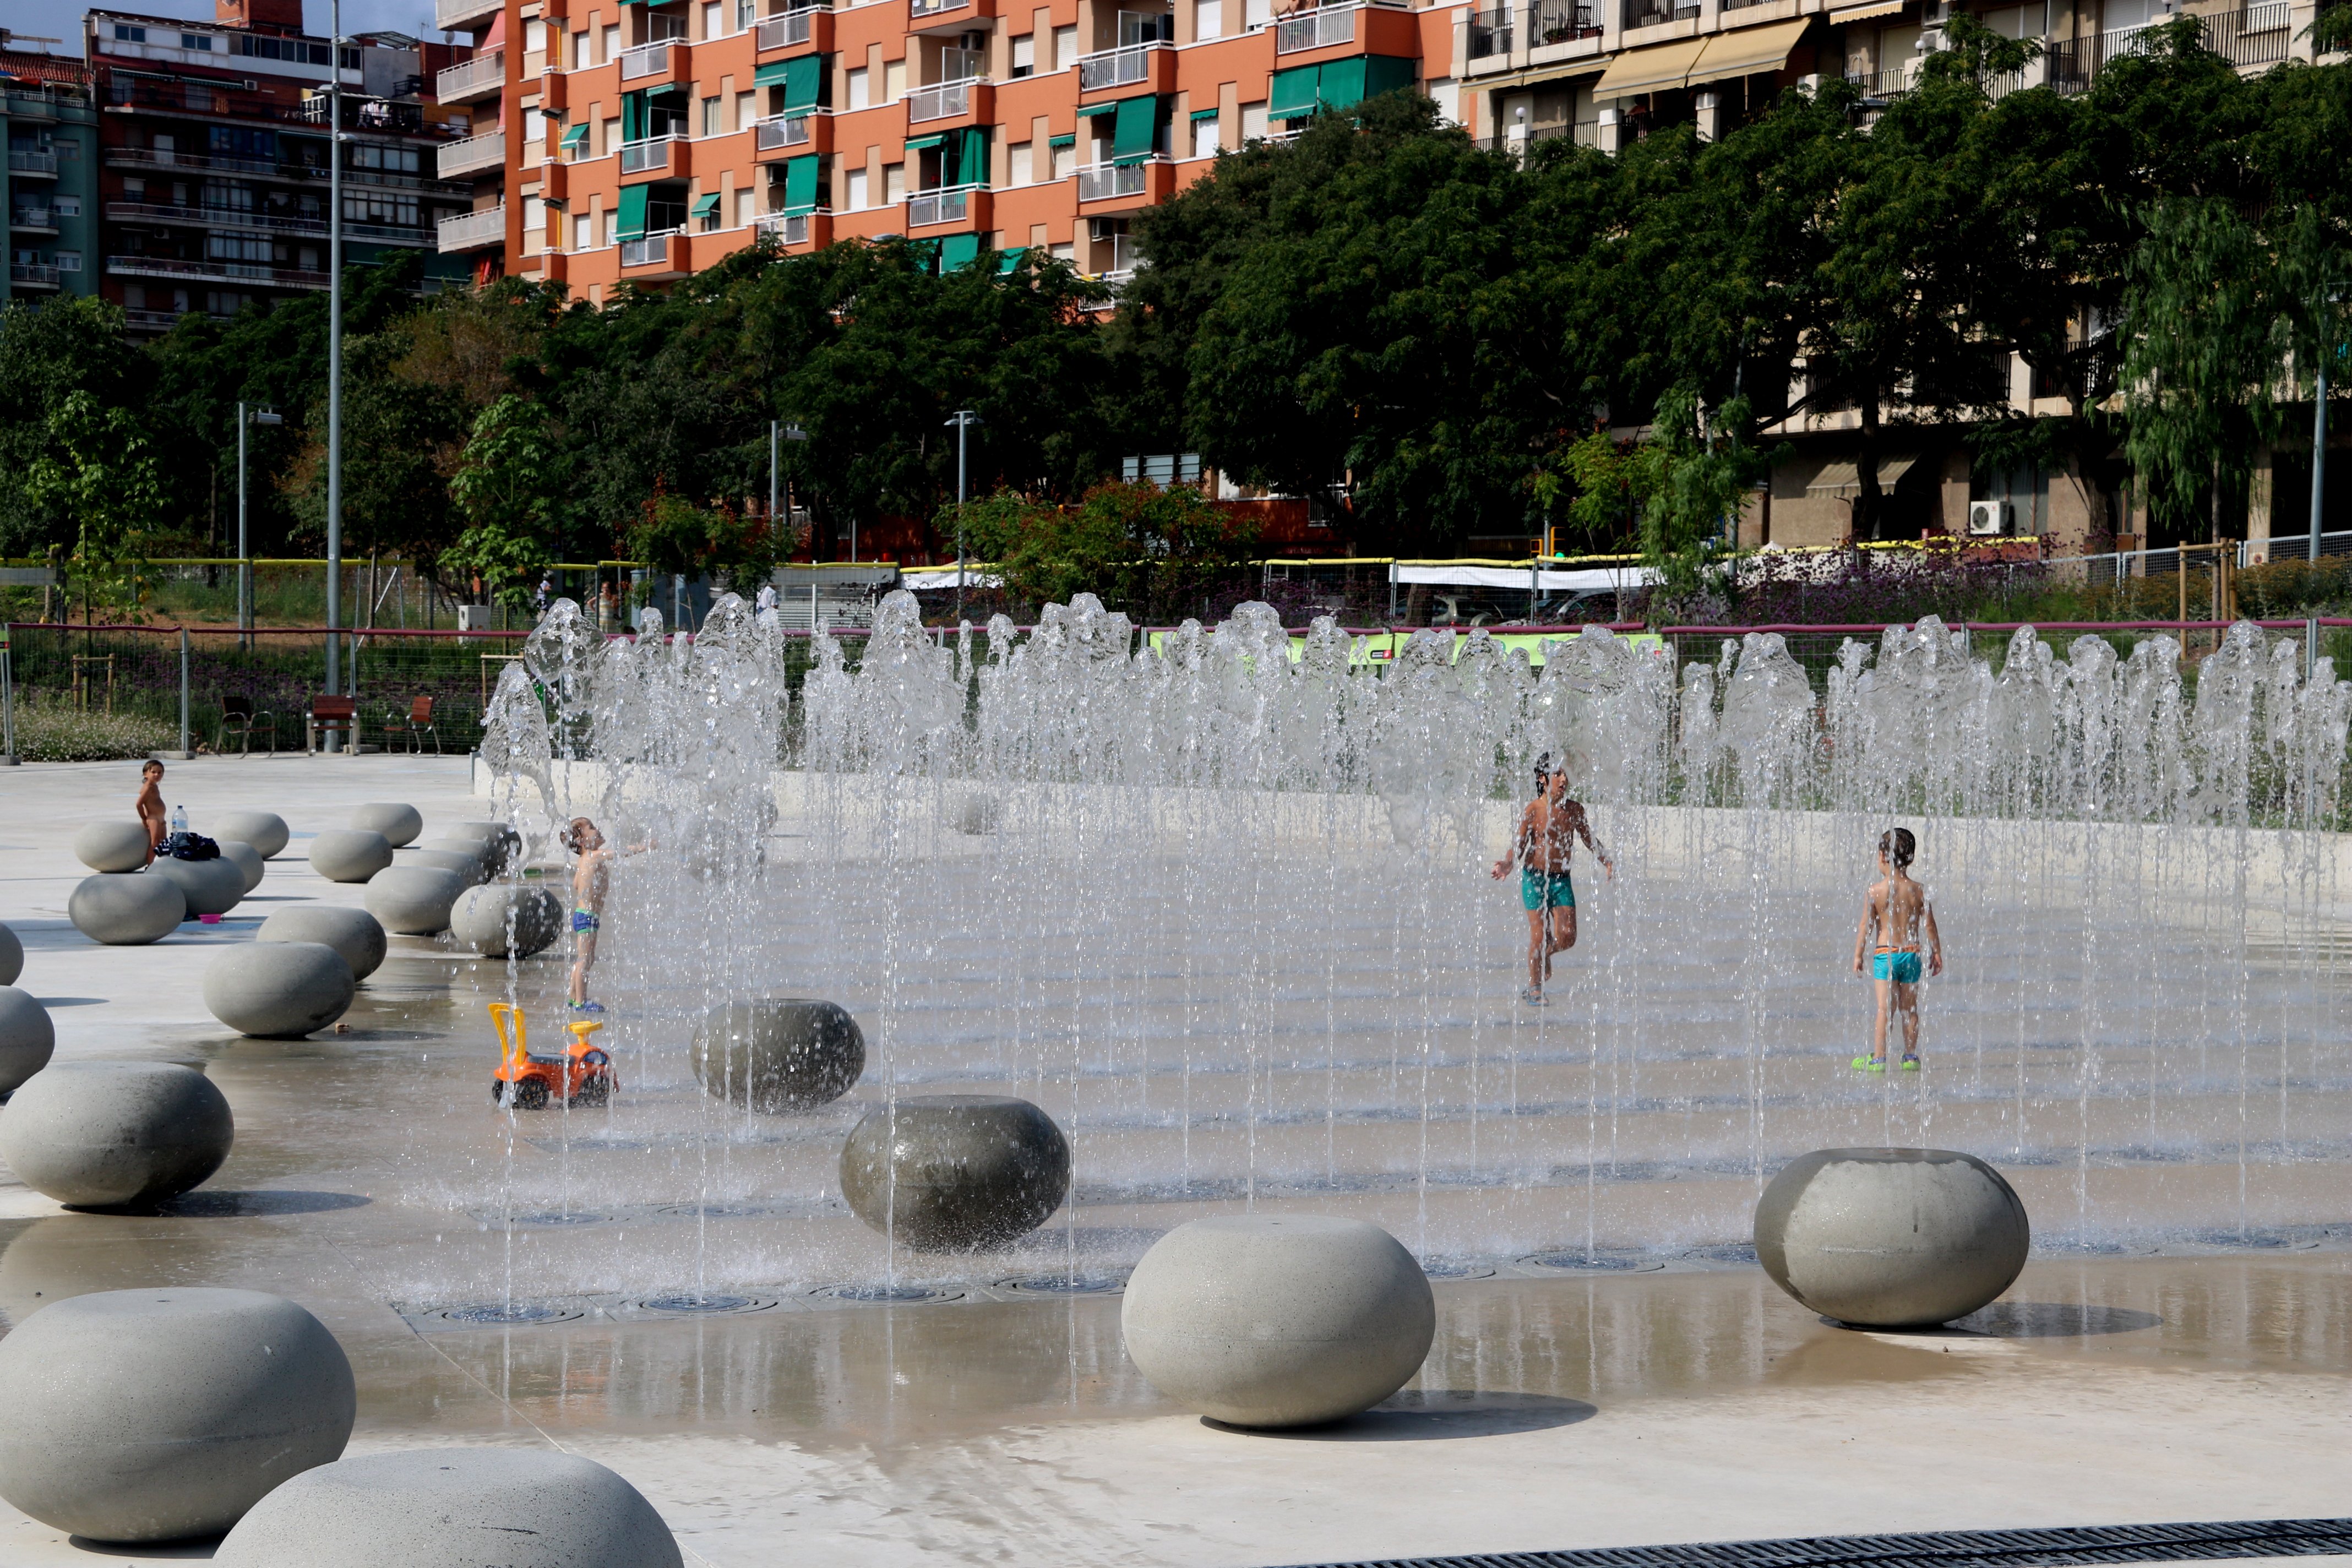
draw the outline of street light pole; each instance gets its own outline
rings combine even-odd
[[[2316,374],[2314,427],[2314,442],[2307,546],[2307,560],[2316,562],[2320,553],[2320,537],[2324,522],[2327,419],[2328,380],[2325,349]]]
[[[237,509],[238,530],[238,620],[242,646],[249,652],[252,645],[253,609],[251,567],[247,523],[247,426],[282,426],[282,416],[269,410],[248,411],[248,405],[241,401],[237,404],[238,473]]]
[[[331,10],[330,144],[330,286],[327,510],[326,665],[324,691],[331,696],[341,693],[340,649],[341,537],[341,456],[342,271],[341,153],[344,141],[341,121],[341,76],[342,68],[343,39],[340,26],[341,0],[332,0]],[[331,729],[323,740],[328,752],[340,750],[340,737]]]
[[[958,574],[956,585],[955,613],[958,622],[961,620],[966,576],[963,509],[966,501],[968,482],[967,441],[969,428],[982,422],[975,411],[960,408],[946,424],[958,431],[958,475],[957,494],[958,509],[956,536]]]

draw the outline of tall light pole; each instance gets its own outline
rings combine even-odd
[[[779,528],[780,441],[806,442],[809,438],[807,432],[798,426],[787,426],[772,419],[770,437],[770,479],[768,500],[771,531]],[[789,510],[789,484],[782,488]],[[788,524],[790,517],[784,516],[783,521]]]
[[[975,411],[961,408],[945,424],[958,431],[957,538],[958,574],[956,586],[955,614],[958,621],[961,621],[966,574],[963,510],[967,496],[967,447],[968,432],[971,427],[982,422]]]
[[[2332,309],[2341,299],[2341,289],[2324,284],[2320,291],[2319,334],[2321,339],[2316,358],[2313,459],[2307,544],[2307,561],[2318,560],[2325,510],[2326,457],[2327,435],[2328,363],[2339,346],[2331,321]]]
[[[324,691],[331,696],[341,692],[340,660],[341,533],[341,418],[342,231],[341,89],[343,42],[340,23],[341,0],[332,0],[331,10],[330,147],[331,157],[330,216],[329,430],[328,435],[327,516],[326,662]],[[339,736],[331,729],[323,740],[329,752],[340,750]]]
[[[241,400],[237,405],[238,487],[237,491],[238,621],[243,647],[250,652],[253,620],[252,579],[247,525],[247,433],[249,426],[280,426],[283,417],[271,410],[248,410],[248,405]]]

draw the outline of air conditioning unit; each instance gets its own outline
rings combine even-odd
[[[458,630],[463,631],[485,631],[494,629],[495,606],[480,605],[459,605],[458,609]]]
[[[1969,504],[1969,531],[1971,535],[1985,536],[2004,534],[2010,531],[2011,512],[2010,502],[1997,501],[1974,501]]]

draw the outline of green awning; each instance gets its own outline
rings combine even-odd
[[[1114,162],[1121,163],[1136,162],[1150,157],[1155,150],[1160,115],[1160,100],[1154,95],[1118,100],[1112,150]]]
[[[1001,274],[1008,274],[1016,269],[1027,247],[1014,247],[998,253],[997,271]]]
[[[1064,134],[1049,137],[1049,148],[1058,148],[1075,145],[1076,134]]]
[[[814,211],[817,205],[820,156],[807,155],[788,160],[785,165],[784,209],[788,215]]]
[[[786,80],[793,61],[782,60],[757,66],[754,79],[754,88],[761,88],[782,84]]]
[[[621,96],[622,118],[622,138],[625,142],[633,142],[645,139],[647,133],[648,116],[645,91],[625,92]]]
[[[791,114],[815,108],[820,103],[824,65],[824,57],[812,54],[758,66],[754,79],[754,88],[782,87],[785,94],[782,112]]]
[[[1190,117],[1191,121],[1196,123],[1205,120],[1218,119],[1223,111],[1219,108],[1193,110]]]
[[[1364,56],[1326,61],[1320,68],[1318,99],[1321,107],[1331,110],[1347,109],[1360,101],[1365,95],[1366,62]]]
[[[1310,117],[1317,107],[1320,66],[1306,66],[1276,72],[1272,78],[1268,110],[1269,118],[1278,121]]]
[[[646,232],[647,202],[650,186],[642,184],[623,187],[620,192],[616,237],[623,239],[642,237]]]
[[[583,145],[587,142],[592,128],[589,123],[583,122],[568,128],[560,141],[560,148],[566,151]]]
[[[717,215],[720,205],[720,196],[715,193],[702,195],[695,200],[691,206],[690,216],[698,220]]]
[[[957,155],[955,175],[952,184],[967,185],[986,185],[989,182],[989,157],[990,133],[985,128],[972,127],[961,131],[955,149]]]
[[[943,273],[958,270],[971,265],[977,259],[980,247],[980,236],[968,233],[944,237],[940,243],[940,269]]]
[[[906,152],[912,153],[941,146],[947,138],[944,132],[908,138],[904,144]]]
[[[1366,99],[1388,92],[1414,86],[1417,79],[1417,64],[1412,58],[1368,56],[1363,92]]]
[[[1083,106],[1076,110],[1076,118],[1082,121],[1087,119],[1116,113],[1120,106],[1116,100],[1090,105]]]

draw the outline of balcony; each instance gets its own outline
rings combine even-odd
[[[905,100],[909,125],[932,121],[967,116],[972,112],[973,89],[984,79],[969,78],[920,88],[908,94]]]
[[[824,153],[832,150],[829,130],[833,115],[829,110],[815,109],[787,115],[774,116],[756,122],[755,153],[761,155],[781,152],[789,153]]]
[[[331,284],[328,273],[257,264],[131,255],[108,257],[107,270],[114,275],[265,283],[283,287],[324,289]]]
[[[1077,170],[1078,199],[1081,203],[1105,201],[1144,195],[1149,184],[1149,163],[1139,161],[1125,164],[1102,163],[1082,166]]]
[[[669,168],[672,163],[672,145],[683,143],[688,139],[683,135],[673,135],[624,143],[621,152],[621,173],[624,176]]]
[[[112,222],[184,224],[212,229],[227,229],[323,237],[330,234],[330,224],[324,217],[302,217],[209,205],[114,202],[106,204],[106,217]],[[344,237],[379,243],[422,245],[430,244],[431,233],[423,226],[383,225],[346,220],[341,226]]]
[[[812,213],[772,213],[760,214],[755,219],[755,231],[764,235],[772,235],[779,245],[788,247],[810,244],[815,231],[815,219],[822,215]]]
[[[621,241],[619,246],[621,268],[625,268],[668,265],[672,241],[681,231],[668,230]]]
[[[57,228],[57,216],[54,208],[47,206],[21,206],[14,209],[9,216],[11,229],[36,231],[53,235]]]
[[[1468,19],[1467,57],[1473,60],[1509,55],[1515,47],[1514,11],[1507,7],[1489,11],[1472,13]]]
[[[908,226],[911,228],[967,221],[970,216],[971,195],[987,188],[974,184],[913,194],[907,196]]]
[[[672,51],[677,46],[669,41],[662,41],[626,50],[620,58],[620,80],[625,83],[671,74]]]
[[[443,31],[462,30],[488,22],[498,15],[503,0],[436,0],[435,23],[436,28]]]
[[[1601,36],[1601,14],[1596,5],[1570,0],[1538,0],[1528,8],[1528,46],[1532,49],[1565,44],[1586,38],[1596,38]]]
[[[504,81],[504,52],[496,50],[437,72],[434,90],[442,104],[459,104],[494,97],[501,90]]]
[[[1352,43],[1355,34],[1355,18],[1360,5],[1327,6],[1306,14],[1281,19],[1276,26],[1276,55],[1295,53]]]
[[[436,151],[436,173],[442,179],[451,179],[488,173],[503,172],[506,159],[506,138],[503,131],[478,135],[448,144]]]
[[[1625,0],[1622,25],[1628,30],[1696,19],[1700,16],[1701,6],[1679,0]]]
[[[503,204],[493,207],[445,218],[437,225],[437,251],[443,254],[504,246],[506,232],[506,208]]]
[[[10,174],[56,177],[58,172],[58,157],[54,151],[33,149],[21,150],[11,147],[6,157]]]
[[[975,0],[909,0],[908,10],[911,21],[921,22],[936,16],[973,9]]]
[[[13,284],[23,287],[56,289],[60,286],[59,268],[54,265],[19,262],[12,262],[10,266],[10,278]]]
[[[814,41],[820,17],[830,19],[831,13],[826,7],[811,5],[761,20],[755,28],[755,49],[761,53],[809,44]]]
[[[1125,47],[1080,57],[1078,63],[1081,91],[1120,87],[1142,82],[1150,78],[1154,53],[1164,52],[1172,55],[1173,46],[1169,42],[1157,41],[1150,43]]]

